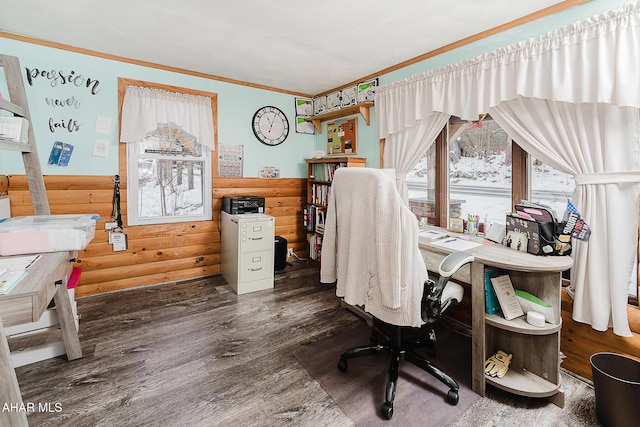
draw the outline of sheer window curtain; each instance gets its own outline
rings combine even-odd
[[[385,168],[391,168],[395,169],[396,177],[396,186],[405,204],[408,204],[408,189],[406,179],[407,174],[411,171],[419,160],[428,150],[449,119],[450,115],[444,113],[434,112],[427,118],[419,121],[412,127],[410,127],[387,137],[384,148],[383,161]]]
[[[476,57],[419,74],[381,86],[376,92],[376,113],[379,138],[389,140],[390,136],[404,131],[435,112],[441,112],[472,120],[507,101],[520,97],[576,104],[599,104],[632,108],[628,110],[603,107],[603,111],[582,116],[583,112],[576,112],[569,126],[597,131],[601,145],[592,148],[593,138],[583,139],[584,149],[596,151],[579,153],[577,146],[570,147],[572,154],[564,153],[564,144],[573,144],[577,137],[548,138],[540,136],[530,140],[551,142],[546,153],[541,145],[532,144],[528,147],[537,157],[561,170],[576,174],[578,188],[574,202],[587,222],[592,222],[591,241],[576,251],[574,272],[583,271],[584,281],[575,288],[574,318],[590,324],[599,331],[611,322],[616,334],[627,335],[629,330],[626,309],[627,284],[617,283],[626,267],[625,257],[616,258],[615,265],[621,268],[609,268],[607,274],[615,274],[614,282],[586,265],[597,245],[603,245],[608,253],[634,253],[637,249],[637,228],[632,228],[638,216],[637,200],[632,197],[640,164],[630,156],[619,161],[610,156],[610,147],[625,145],[630,149],[639,136],[629,135],[631,123],[624,122],[640,108],[640,1],[617,10],[606,12],[535,38],[480,55]],[[629,219],[628,235],[617,241],[611,240],[619,235],[612,230],[622,224],[621,215]],[[528,132],[535,128],[546,129],[547,122],[527,122]],[[620,199],[631,196],[633,203],[625,202],[612,211]],[[599,299],[604,286],[609,297]],[[616,133],[627,142],[614,141]],[[607,224],[606,228],[597,228],[596,224]],[[620,206],[630,207],[622,214]],[[625,303],[620,295],[622,291],[624,287]]]
[[[573,197],[574,203],[591,228],[592,234],[588,243],[573,239],[574,250],[570,292],[574,298],[573,320],[592,325],[595,330],[604,331],[611,327],[616,335],[631,336],[627,318],[628,286],[635,261],[634,249],[637,243],[638,215],[637,208],[640,177],[640,143],[639,139],[640,117],[638,109],[598,103],[578,104],[520,97],[514,100],[503,102],[489,111],[498,124],[527,151],[558,170],[574,175],[577,184]]]
[[[199,144],[214,150],[214,136],[211,98],[205,96],[191,95],[156,89],[133,86],[127,86],[123,101],[122,114],[121,134],[120,141],[125,142],[141,141],[146,134],[156,129],[159,123],[174,123],[182,128],[186,132],[196,137]]]

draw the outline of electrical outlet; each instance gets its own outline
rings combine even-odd
[[[294,256],[293,248],[288,248],[287,251],[287,256],[290,258]]]

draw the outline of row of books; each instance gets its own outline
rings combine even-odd
[[[323,184],[319,184],[315,183],[317,184],[312,184],[311,189],[311,193],[310,202],[313,204],[326,206],[328,203],[331,187],[330,185]]]
[[[307,235],[308,243],[308,253],[309,258],[313,260],[320,261],[321,259],[322,238],[322,234],[314,233]]]
[[[303,224],[306,230],[312,232],[321,233],[325,232],[324,231],[326,212],[326,207],[322,207],[313,205],[308,205],[304,207],[303,216]]]
[[[316,163],[312,164],[312,175],[314,180],[319,181],[332,181],[335,172],[338,168],[347,166],[347,164],[343,162],[339,163]]]

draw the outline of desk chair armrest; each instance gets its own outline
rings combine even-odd
[[[439,267],[439,272],[441,277],[449,278],[451,276],[464,265],[473,261],[474,261],[474,256],[466,252],[462,251],[463,252],[456,252],[452,253],[443,259]]]
[[[450,277],[463,266],[475,260],[474,256],[465,252],[454,252],[443,259],[439,267],[440,276],[436,278],[432,276],[425,283],[422,302],[422,319],[428,323],[433,323],[447,310],[461,301],[456,298],[448,298],[442,302],[442,296]]]

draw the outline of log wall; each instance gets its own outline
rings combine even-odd
[[[114,180],[112,176],[45,176],[45,184],[52,214],[95,213],[100,215],[95,237],[85,250],[79,252],[76,265],[83,269],[76,295],[81,296],[220,273],[220,237],[219,222],[222,197],[244,195],[265,197],[265,213],[275,217],[275,234],[286,238],[289,245],[301,258],[306,256],[306,234],[302,226],[302,211],[306,198],[306,181],[302,179],[214,178],[213,187],[213,220],[142,226],[126,227],[126,179],[121,184],[121,201],[124,229],[128,239],[128,250],[115,253],[108,241],[108,233],[105,229],[105,223],[111,221]],[[34,215],[25,175],[12,175],[10,193],[12,216]]]

